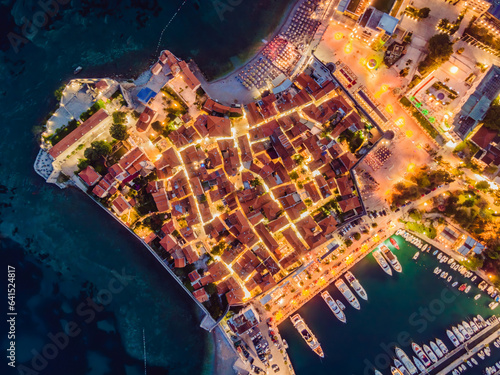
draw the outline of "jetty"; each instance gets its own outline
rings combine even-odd
[[[500,321],[496,316],[492,316],[489,320],[491,322],[490,326],[479,332],[470,340],[463,343],[459,346],[452,350],[440,360],[432,365],[427,370],[427,374],[442,375],[449,374],[453,369],[467,361],[468,359],[476,354],[483,349],[490,343],[500,337]]]

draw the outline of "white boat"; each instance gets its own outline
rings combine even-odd
[[[446,274],[444,271],[442,273],[441,271],[440,278],[446,278]]]
[[[329,307],[334,314],[341,322],[346,323],[346,317],[342,310],[340,308],[335,301],[331,296],[328,291],[325,291],[320,294]]]
[[[452,330],[454,334],[458,339],[460,342],[464,342],[465,340],[464,336],[462,334],[457,327],[453,326],[452,329]]]
[[[451,340],[455,347],[458,347],[460,344],[460,342],[453,332],[449,330],[446,331],[446,332],[450,340]]]
[[[438,267],[436,267],[433,272],[435,274],[439,274],[441,271],[442,270]]]
[[[319,342],[309,328],[305,323],[299,314],[296,314],[290,318],[294,326],[301,335],[308,345],[316,354],[322,358],[324,358],[324,353]]]
[[[476,280],[477,278],[477,276],[473,276],[471,279],[472,282]]]
[[[381,372],[376,369],[375,368],[374,373],[376,375],[383,375]]]
[[[475,333],[479,332],[479,328],[474,321],[470,321],[469,324],[473,331]]]
[[[412,358],[415,365],[418,369],[421,373],[422,372],[426,371],[426,368],[420,360],[414,356]]]
[[[465,290],[464,292],[467,293],[471,290],[471,285],[468,285]]]
[[[439,251],[437,250],[436,249],[433,253],[434,257],[437,253],[438,254]]]
[[[474,334],[474,332],[472,328],[469,324],[468,322],[464,321],[463,320],[462,325],[465,329],[471,338]]]
[[[359,310],[360,310],[360,306],[359,302],[356,297],[352,294],[351,290],[348,287],[344,282],[343,280],[339,279],[335,282],[335,285],[343,295],[350,304],[355,308]]]
[[[385,272],[390,275],[392,275],[392,270],[391,268],[385,259],[382,255],[380,251],[380,250],[377,249],[372,253],[375,259],[379,265],[383,270]]]
[[[486,347],[485,347],[484,351],[487,356],[490,356],[491,354],[491,350],[488,346]]]
[[[458,284],[458,283],[456,280],[452,285],[452,287],[456,287]]]
[[[340,300],[336,300],[337,305],[339,306],[341,310],[345,310],[346,307],[345,306]]]
[[[488,305],[491,310],[493,310],[500,304],[497,302],[492,302]]]
[[[450,282],[452,280],[452,276],[450,276],[447,278],[447,282]]]
[[[428,248],[428,244],[424,244],[424,245],[421,250],[423,251],[421,252],[426,252],[424,251]]]
[[[474,298],[474,300],[478,300],[481,296],[481,294],[477,294]]]
[[[415,366],[404,351],[398,347],[395,347],[395,352],[398,357],[400,360],[404,365],[410,374],[413,375],[417,374],[417,369]],[[396,366],[396,367],[400,368],[397,366]]]
[[[406,368],[398,359],[394,359],[394,363],[396,368],[404,375],[410,375],[410,374]]]
[[[441,254],[440,252],[437,256],[437,260],[438,258],[440,261],[443,256],[442,252]]]
[[[365,290],[359,282],[349,270],[345,274],[346,280],[347,280],[358,295],[360,297],[365,300],[369,300],[367,294]]]
[[[429,367],[432,363],[431,361],[419,345],[413,342],[412,344],[412,348],[415,353],[425,366]]]
[[[469,340],[471,337],[467,331],[463,326],[464,325],[458,324],[458,329],[463,336],[464,336],[465,340]]]
[[[454,259],[450,257],[448,261],[447,262],[448,265],[451,265],[454,261]]]
[[[437,344],[441,350],[443,354],[447,354],[448,353],[448,349],[444,343],[443,341],[438,338],[437,337],[436,342]]]
[[[430,341],[430,346],[433,351],[437,356],[438,358],[442,358],[444,354],[443,353],[437,345],[432,341]]]
[[[473,323],[475,323],[475,324],[480,331],[483,327],[483,324],[482,323],[477,317],[473,317]]]
[[[424,344],[423,347],[423,349],[425,353],[432,361],[432,362],[436,363],[438,360],[437,356],[434,353],[428,346]]]
[[[74,75],[76,75],[82,71],[84,69],[80,66],[78,66],[74,71]]]
[[[482,360],[486,359],[485,358],[485,355],[483,351],[479,351],[481,352],[478,352],[478,357]]]
[[[418,258],[420,254],[420,252],[418,251],[414,254],[413,259],[414,260],[418,259]]]
[[[402,272],[402,268],[397,258],[387,246],[383,245],[380,246],[382,254],[396,272]]]
[[[478,364],[477,360],[473,357],[471,357],[471,361],[476,365],[478,365]]]
[[[391,374],[394,375],[404,375],[400,370],[392,366],[391,367]]]
[[[398,229],[395,234],[396,235],[401,235],[401,229]]]

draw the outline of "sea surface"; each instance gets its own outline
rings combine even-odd
[[[292,4],[291,0],[146,1],[44,0],[1,0],[0,5],[0,135],[0,257],[3,271],[3,309],[7,310],[7,264],[16,268],[16,369],[8,368],[5,353],[8,347],[7,326],[3,318],[0,340],[3,355],[0,373],[65,375],[144,374],[144,351],[146,351],[148,374],[208,374],[212,371],[213,349],[211,336],[199,328],[201,317],[195,305],[146,250],[122,227],[79,191],[48,185],[33,171],[33,162],[38,151],[37,138],[46,115],[56,105],[53,93],[61,84],[73,78],[73,70],[78,66],[84,67],[79,77],[102,77],[107,76],[136,77],[151,64],[161,49],[169,49],[181,58],[194,60],[208,77],[218,77],[245,61],[274,30]]]
[[[348,324],[340,323],[319,294],[298,311],[321,344],[326,358],[321,359],[311,351],[288,319],[279,326],[280,332],[289,345],[289,355],[297,374],[373,375],[375,367],[384,374],[390,374],[390,366],[394,357],[394,347],[399,346],[409,355],[413,355],[411,340],[421,345],[427,344],[438,336],[450,350],[453,346],[446,333],[446,329],[478,314],[482,315],[485,319],[494,313],[487,306],[491,299],[485,293],[477,302],[472,298],[481,291],[477,288],[480,278],[473,283],[437,260],[431,253],[421,253],[417,261],[411,259],[418,249],[405,241],[401,236],[395,236],[401,250],[397,250],[387,241],[385,242],[397,256],[403,268],[403,273],[399,274],[393,271],[393,277],[386,274],[370,254],[352,268],[352,272],[364,287],[368,295],[368,302],[358,297],[361,307],[359,311],[350,306],[333,284],[326,288],[334,299],[340,300],[346,307],[345,313]],[[491,357],[484,361],[479,360],[479,365],[469,369],[463,374],[478,375],[482,374],[482,369],[500,360],[500,350],[491,345],[492,352]],[[453,280],[474,285],[468,294],[458,292],[456,288],[451,288]],[[438,266],[454,277],[450,283],[436,276],[432,271]]]

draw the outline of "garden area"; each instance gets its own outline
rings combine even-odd
[[[407,97],[403,97],[400,99],[400,103],[409,110],[411,114],[419,123],[422,127],[431,137],[435,139],[439,134],[438,132],[431,123],[413,104]]]

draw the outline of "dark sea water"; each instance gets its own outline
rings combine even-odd
[[[33,170],[32,165],[38,149],[36,136],[43,119],[55,104],[53,91],[73,76],[73,69],[81,64],[84,68],[80,76],[98,77],[116,74],[125,77],[136,76],[149,66],[159,50],[167,48],[184,59],[193,58],[204,72],[211,77],[220,76],[252,54],[262,41],[279,23],[292,0],[192,1],[182,1],[110,0],[59,1],[58,9],[51,7],[43,11],[39,1],[5,1],[0,1],[1,58],[0,63],[0,248],[3,273],[2,290],[7,290],[7,264],[16,267],[16,356],[17,371],[8,367],[2,353],[1,373],[66,375],[143,374],[143,329],[146,337],[148,374],[205,374],[212,370],[213,350],[210,336],[198,327],[201,317],[195,305],[144,248],[95,204],[75,190],[61,190],[45,183]],[[31,34],[16,46],[28,19],[40,26],[38,30],[28,28]],[[2,325],[0,339],[3,354],[8,349],[7,326]],[[2,306],[7,311],[7,297],[4,291]],[[158,45],[161,32],[171,19],[170,23]]]
[[[319,294],[298,311],[320,342],[325,353],[325,358],[321,359],[309,349],[289,320],[280,325],[280,332],[289,345],[289,355],[297,374],[374,375],[374,368],[378,368],[383,374],[391,374],[388,364],[394,357],[394,346],[399,346],[409,355],[413,355],[411,344],[412,340],[422,345],[438,337],[451,349],[453,345],[446,335],[446,329],[478,314],[486,318],[494,313],[486,306],[491,300],[485,293],[477,302],[472,298],[481,291],[477,288],[479,277],[473,284],[475,285],[468,294],[452,291],[451,285],[433,274],[433,269],[437,266],[450,273],[455,281],[470,283],[457,272],[450,270],[448,265],[442,264],[430,253],[422,253],[416,262],[411,258],[418,249],[404,241],[402,237],[396,236],[401,250],[393,250],[403,268],[403,274],[393,273],[392,277],[386,274],[378,265],[371,254],[351,269],[368,294],[368,302],[359,298],[361,310],[356,310],[348,304],[342,295],[333,284],[326,288],[334,298],[343,302],[346,308],[347,325],[338,321]],[[492,353],[488,361],[480,361],[480,365],[469,370],[463,374],[480,375],[484,367],[500,360],[500,350],[491,345]]]

